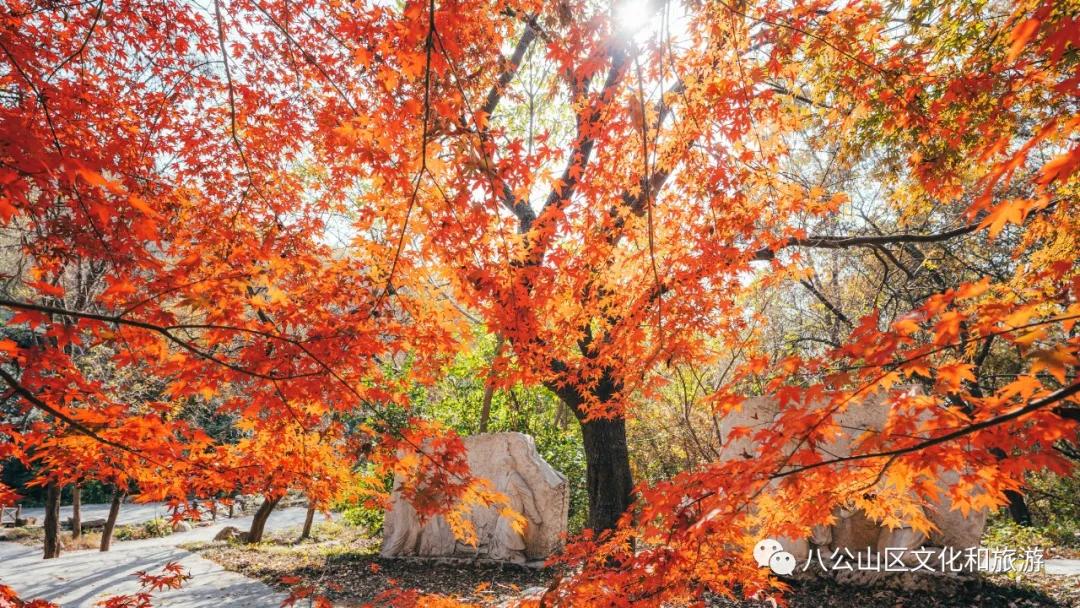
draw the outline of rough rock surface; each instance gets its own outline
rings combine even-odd
[[[237,539],[243,534],[237,527],[231,526],[226,526],[219,531],[213,538],[214,541],[229,541]]]
[[[928,537],[907,526],[889,529],[871,520],[861,511],[836,510],[836,524],[828,527],[816,527],[809,539],[777,538],[779,542],[802,563],[806,560],[811,549],[818,549],[826,558],[834,551],[848,550],[853,555],[869,550],[881,555],[886,547],[893,549],[901,548],[906,550],[903,561],[907,563],[913,549],[949,548],[959,551],[978,546],[988,515],[986,511],[972,511],[966,516],[953,509],[949,497],[949,488],[959,480],[958,472],[944,469],[939,472],[937,483],[941,500],[922,504],[925,514],[936,528]],[[837,415],[836,423],[845,428],[884,431],[894,401],[885,394],[877,394],[863,400]],[[752,432],[769,425],[778,417],[780,409],[778,401],[771,397],[748,398],[740,410],[726,415],[721,422],[722,433],[726,436],[735,427],[750,427]],[[725,444],[723,454],[729,458],[757,454],[756,447],[748,437],[740,437]],[[833,457],[843,457],[851,454],[852,433],[842,435],[822,450]],[[844,581],[862,583],[879,577],[877,572],[857,573],[856,580]],[[909,389],[908,395],[919,395],[915,389]]]
[[[106,520],[104,519],[89,519],[80,521],[80,527],[82,531],[93,530],[97,530],[101,529],[105,526]],[[69,518],[65,523],[65,529],[73,529],[74,525],[73,518]]]
[[[400,480],[396,480],[390,508],[385,517],[382,556],[462,557],[497,560],[519,563],[545,559],[558,548],[567,529],[569,498],[567,479],[541,458],[531,437],[520,433],[507,432],[475,435],[463,438],[472,475],[489,480],[493,488],[509,497],[510,507],[526,518],[526,528],[523,535],[513,531],[508,521],[491,508],[473,508],[469,518],[475,527],[478,543],[474,546],[460,542],[442,517],[434,517],[421,526],[416,512],[399,491]]]

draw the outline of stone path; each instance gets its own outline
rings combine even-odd
[[[137,592],[139,588],[135,573],[139,571],[157,572],[169,561],[179,562],[193,577],[179,590],[161,593],[155,596],[154,605],[163,608],[276,608],[286,596],[263,583],[223,569],[219,565],[178,547],[184,543],[210,540],[225,526],[232,525],[244,530],[250,525],[251,517],[221,518],[217,524],[160,538],[131,541],[114,541],[110,552],[82,551],[63,553],[59,559],[41,560],[41,549],[0,541],[0,582],[12,587],[26,599],[47,599],[65,608],[92,608],[102,599],[112,595]],[[306,513],[305,508],[286,508],[274,512],[268,520],[267,531],[301,525]],[[83,505],[85,514],[91,505]]]
[[[183,543],[211,540],[221,528],[230,525],[246,530],[252,519],[248,516],[231,519],[221,518],[217,524],[161,538],[132,541],[115,541],[110,552],[84,551],[63,553],[59,559],[41,560],[41,548],[0,541],[0,582],[11,586],[25,598],[46,598],[65,608],[94,608],[98,601],[112,595],[139,591],[135,573],[139,571],[157,572],[169,561],[179,562],[193,577],[179,590],[157,594],[153,605],[164,608],[277,608],[285,596],[263,583],[223,569],[217,564],[179,547]],[[125,523],[135,523],[165,514],[163,504],[125,505],[120,520]],[[302,525],[305,508],[287,508],[273,512],[267,524],[267,531]],[[1051,559],[1045,561],[1045,573],[1058,576],[1080,576],[1080,559]],[[96,518],[98,510],[107,510],[108,505],[83,505],[84,519]]]
[[[169,513],[165,502],[152,502],[143,504],[133,503],[126,503],[122,504],[117,520],[118,525],[124,525],[144,522],[159,517],[166,517]],[[110,504],[83,504],[80,510],[81,519],[85,522],[90,520],[107,518]],[[22,508],[20,516],[37,518],[36,525],[41,526],[44,520],[44,508],[40,507]],[[65,523],[72,514],[72,506],[62,506],[60,510],[60,520]]]
[[[1044,562],[1045,570],[1043,571],[1047,574],[1069,576],[1080,576],[1080,559],[1049,559]]]

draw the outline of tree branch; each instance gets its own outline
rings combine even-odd
[[[1011,412],[970,425],[963,428],[907,447],[884,451],[840,457],[798,467],[785,471],[777,472],[770,475],[770,479],[779,478],[834,464],[883,457],[893,458],[957,439],[973,433],[1017,419],[1053,404],[1067,399],[1080,392],[1080,381],[1043,397]],[[1055,413],[1064,408],[1055,408]]]
[[[944,241],[971,233],[979,229],[981,222],[976,222],[944,232],[927,234],[903,233],[888,235],[856,236],[816,236],[804,238],[791,238],[775,248],[763,248],[754,253],[753,261],[766,261],[774,259],[777,250],[792,247],[806,247],[826,249],[842,249],[854,247],[879,247],[890,244],[907,243],[931,243]]]
[[[132,454],[149,461],[154,462],[151,458],[129,447],[102,437],[87,426],[51,406],[25,387],[20,384],[16,378],[0,367],[0,376],[11,388],[14,393],[19,395],[36,408],[57,418],[78,432],[87,436],[103,444]]]

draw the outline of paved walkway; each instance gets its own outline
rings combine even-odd
[[[1080,576],[1080,559],[1049,559],[1044,562],[1045,569],[1045,573],[1049,574],[1069,576]]]
[[[144,504],[132,503],[126,503],[122,504],[117,520],[118,525],[124,525],[144,522],[159,517],[167,517],[169,513],[165,502],[153,502]],[[110,504],[83,504],[80,510],[81,521],[85,522],[96,519],[107,519]],[[22,508],[20,516],[36,518],[36,526],[42,526],[44,519],[44,508],[40,507]],[[61,506],[60,513],[60,521],[65,523],[72,514],[72,506]]]
[[[84,551],[64,553],[58,559],[42,560],[41,549],[0,541],[0,581],[12,587],[26,599],[47,599],[65,608],[92,608],[102,599],[112,595],[137,592],[139,588],[135,573],[139,571],[157,572],[169,561],[179,562],[193,577],[179,590],[161,593],[155,596],[154,606],[164,608],[277,608],[286,595],[274,591],[263,583],[223,569],[217,564],[178,547],[182,543],[211,540],[221,528],[230,525],[245,529],[250,525],[251,516],[230,519],[220,518],[218,524],[160,538],[131,541],[114,541],[110,552]],[[305,508],[285,508],[272,513],[267,524],[267,531],[301,525],[306,513]],[[83,505],[85,511],[92,505]]]
[[[261,582],[224,570],[217,564],[178,547],[184,543],[211,540],[221,528],[230,525],[245,529],[250,525],[251,516],[230,519],[220,518],[217,524],[162,538],[133,541],[114,541],[110,552],[87,551],[69,552],[54,560],[41,560],[41,549],[0,541],[0,582],[11,586],[26,599],[39,598],[50,600],[65,608],[95,608],[97,601],[112,595],[137,592],[139,588],[135,573],[141,571],[157,572],[169,561],[179,562],[193,577],[179,590],[160,593],[155,596],[154,605],[161,608],[277,608],[285,596]],[[288,508],[274,511],[267,524],[267,531],[301,525],[306,512],[305,508]],[[165,513],[162,504],[124,505],[128,523],[144,521]],[[1080,576],[1080,559],[1052,559],[1045,562],[1045,573],[1064,576]],[[107,505],[83,505],[84,519],[94,518],[98,509],[107,509]]]

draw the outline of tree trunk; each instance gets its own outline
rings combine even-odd
[[[46,501],[44,521],[44,559],[57,558],[60,554],[60,541],[59,537],[60,519],[60,488],[55,481],[49,481],[46,487]]]
[[[619,518],[630,508],[632,501],[633,482],[629,459],[624,418],[583,420],[581,425],[587,468],[587,488],[589,499],[588,527],[598,532],[615,528]]]
[[[486,433],[488,428],[491,404],[494,391],[494,387],[489,378],[489,381],[484,390],[478,428],[478,433]]]
[[[309,538],[311,533],[311,530],[315,513],[315,507],[309,504],[309,506],[306,515],[302,533],[299,540],[303,540]]]
[[[485,388],[482,399],[482,405],[479,422],[479,433],[486,433],[488,429],[491,405],[494,391],[494,369],[493,367],[486,380]],[[503,350],[504,340],[502,336],[498,336],[496,345],[492,361],[493,366]]]
[[[100,551],[105,552],[109,550],[112,536],[118,516],[121,504],[124,497],[124,493],[119,488],[115,488],[107,519],[104,527],[102,531],[100,546]]]
[[[81,488],[79,484],[72,485],[72,505],[73,509],[71,521],[72,525],[72,540],[80,538],[82,533],[81,526]]]
[[[1008,509],[1011,519],[1017,524],[1023,526],[1030,526],[1032,523],[1031,513],[1027,505],[1023,494],[1014,490],[1006,490],[1005,495],[1008,501]],[[1007,458],[1006,452],[1000,448],[996,447],[992,447],[988,450],[999,460]]]
[[[247,536],[246,542],[251,543],[256,543],[261,542],[263,535],[265,525],[273,509],[280,500],[280,498],[271,499],[267,497],[263,501],[259,508],[254,515],[252,523]]]
[[[622,417],[587,420],[587,412],[582,408],[587,399],[574,384],[550,382],[544,384],[555,393],[574,414],[581,427],[586,464],[586,475],[589,510],[586,526],[598,533],[615,528],[620,517],[630,508],[633,501],[633,480],[630,465],[625,423]],[[617,398],[622,383],[607,369],[592,390],[591,397],[600,403],[608,403]]]
[[[1022,494],[1013,490],[1006,490],[1005,495],[1008,500],[1008,509],[1011,517],[1015,523],[1024,526],[1028,526],[1032,525],[1032,519],[1030,511]]]

